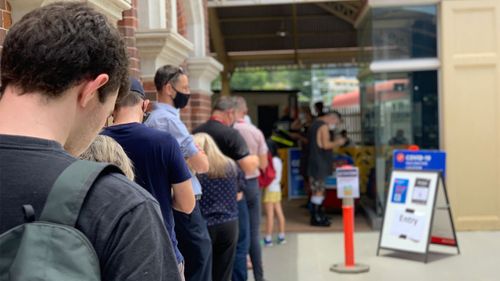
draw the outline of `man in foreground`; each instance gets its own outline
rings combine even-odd
[[[25,222],[20,207],[26,204],[32,205],[38,219],[52,185],[61,172],[76,160],[75,156],[83,152],[95,137],[112,111],[117,97],[128,91],[128,60],[124,44],[117,30],[107,21],[106,17],[82,3],[54,3],[35,10],[26,15],[10,29],[4,42],[1,61],[0,130],[0,234]],[[139,186],[119,174],[111,173],[98,178],[87,195],[76,223],[76,228],[82,232],[90,242],[99,259],[101,280],[180,280],[176,262],[168,234],[165,230],[157,201]]]

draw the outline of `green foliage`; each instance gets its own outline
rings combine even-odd
[[[232,74],[230,83],[231,89],[236,90],[298,90],[301,92],[301,96],[306,99],[311,96],[311,69],[290,70],[286,69],[269,71],[271,70],[257,69],[248,70],[242,69],[244,70],[237,70]],[[221,81],[219,76],[217,79],[212,82],[212,90],[221,90]]]

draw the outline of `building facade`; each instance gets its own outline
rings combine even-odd
[[[361,47],[365,37],[375,41],[372,46],[378,47],[369,52],[363,49],[362,54],[371,56],[369,65],[360,70],[360,90],[357,96],[361,107],[362,133],[365,139],[373,138],[379,156],[376,160],[378,193],[383,197],[385,185],[383,181],[386,168],[383,147],[396,130],[403,130],[413,142],[433,144],[423,148],[438,148],[447,152],[448,162],[447,185],[457,228],[461,230],[500,229],[500,0],[370,0],[357,3],[364,8],[355,21],[347,14],[340,14],[355,27]],[[209,118],[211,102],[210,84],[223,69],[222,65],[210,55],[208,17],[215,18],[208,9],[239,1],[243,5],[260,5],[266,1],[255,0],[83,0],[104,13],[116,24],[126,40],[131,62],[131,74],[142,79],[150,97],[154,98],[155,91],[152,79],[156,69],[165,64],[181,65],[189,71],[192,95],[189,106],[182,110],[182,118],[191,129]],[[47,4],[53,0],[0,0],[0,46],[11,25],[32,9]],[[303,61],[316,59],[316,54],[298,50],[289,54],[253,55],[253,59],[293,59]],[[328,1],[270,0],[266,2],[280,4],[306,2],[323,2],[321,6],[338,15],[333,3]],[[399,32],[392,27],[416,18],[404,16],[417,14],[421,16],[408,27],[419,29],[416,33]],[[327,55],[352,61],[352,53],[359,52],[361,49],[330,51]],[[227,57],[235,63],[244,58],[225,53],[219,48],[217,57],[222,61]],[[220,14],[220,22],[229,22]],[[384,85],[393,87],[381,92]],[[233,41],[242,36],[232,34]],[[211,27],[216,35],[221,31]],[[395,83],[399,80],[410,82]],[[396,95],[402,91],[406,95]],[[361,27],[368,23],[368,28]]]
[[[141,79],[150,98],[154,101],[156,94],[153,80],[156,69],[165,64],[180,65],[189,73],[191,90],[192,94],[189,105],[181,111],[181,115],[188,128],[192,128],[204,122],[210,115],[212,93],[210,89],[211,82],[217,77],[223,66],[209,55],[209,42],[207,10],[207,0],[82,0],[106,15],[110,21],[116,24],[126,43],[130,59],[130,71],[131,75]],[[10,26],[21,18],[26,13],[38,7],[54,2],[53,0],[0,0],[0,45],[1,45]]]
[[[439,149],[447,152],[447,187],[457,228],[463,230],[500,229],[500,83],[500,1],[488,0],[369,0],[364,13],[357,24],[360,45],[374,47],[360,73],[360,99],[363,140],[371,141],[364,144],[375,148],[376,183],[377,198],[383,203],[377,205],[377,213],[382,214],[388,183],[388,172],[391,166],[391,138],[399,131],[404,132],[409,143],[415,143],[426,149]]]

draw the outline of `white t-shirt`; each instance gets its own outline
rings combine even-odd
[[[268,187],[268,191],[271,192],[280,192],[281,190],[281,186],[282,170],[283,166],[282,161],[281,159],[277,157],[273,157],[272,160],[273,166],[275,170],[276,174],[275,178]]]

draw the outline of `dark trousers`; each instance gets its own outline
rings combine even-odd
[[[188,215],[174,210],[175,227],[176,237],[178,241],[178,248],[184,257],[185,263],[185,277],[186,281],[211,281],[212,260],[212,246],[206,223],[199,208],[199,203],[196,201],[196,205],[192,213]]]
[[[212,242],[213,263],[212,270],[212,281],[230,281],[234,262],[238,237],[238,220],[228,222],[208,227],[208,229]]]
[[[246,257],[249,251],[250,241],[250,231],[248,209],[245,197],[242,200],[238,201],[238,207],[239,215],[238,213],[239,229],[238,240],[237,244],[232,276],[232,281],[246,281],[248,277],[247,261]]]

